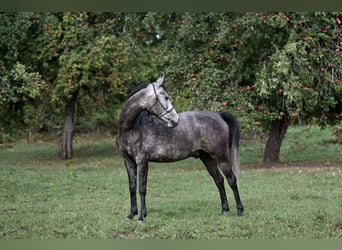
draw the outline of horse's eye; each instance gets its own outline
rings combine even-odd
[[[165,98],[166,102],[167,101],[170,99],[167,95]]]

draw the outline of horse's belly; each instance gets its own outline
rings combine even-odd
[[[174,148],[170,149],[166,148],[159,148],[161,149],[156,149],[149,157],[149,161],[154,162],[173,162],[182,160],[192,156],[192,152],[180,149]]]

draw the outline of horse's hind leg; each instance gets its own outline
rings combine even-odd
[[[131,220],[131,219],[135,218],[133,217],[138,214],[137,206],[136,193],[136,184],[137,168],[135,162],[131,159],[127,157],[124,162],[126,167],[127,172],[129,181],[130,198],[131,204],[131,209],[130,213],[127,217],[127,219]]]
[[[229,161],[224,161],[226,162],[222,162],[218,163],[218,165],[226,177],[231,188],[233,192],[236,204],[237,210],[237,214],[238,216],[242,216],[244,209],[244,208],[241,201],[238,189],[236,177],[233,172],[231,168],[227,162]]]
[[[228,212],[229,211],[229,207],[226,194],[224,183],[224,179],[219,170],[216,162],[211,156],[204,152],[200,152],[200,158],[206,167],[207,170],[214,180],[217,187],[219,191],[221,201],[222,209],[222,213]]]

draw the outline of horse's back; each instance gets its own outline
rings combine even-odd
[[[229,128],[227,124],[222,118],[219,113],[214,112],[210,111],[191,111],[185,112],[180,114],[180,129],[183,129],[182,126],[184,123],[184,127],[191,130],[190,134],[193,134],[191,139],[200,142],[201,147],[208,146],[213,143],[218,144],[223,144],[227,141],[229,132]]]
[[[219,134],[228,129],[226,122],[223,120],[219,113],[214,112],[210,111],[191,111],[187,112],[184,112],[179,114],[180,120],[180,126],[175,127],[181,129],[187,128],[185,129],[190,129],[195,131],[199,131],[206,134],[208,133],[212,133]]]

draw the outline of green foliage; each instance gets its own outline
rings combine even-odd
[[[180,105],[180,109],[200,109],[223,110],[229,109],[237,115],[247,130],[263,128],[267,128],[270,122],[276,119],[290,118],[295,122],[316,117],[322,125],[329,118],[333,119],[334,107],[340,102],[341,90],[341,38],[339,13],[279,13],[192,13],[178,14],[172,19],[168,19],[167,29],[176,31],[166,38],[166,47],[162,50],[166,57],[162,64],[175,87],[174,94],[186,100]],[[174,41],[174,47],[170,50],[170,40]]]
[[[58,13],[54,14],[47,14],[43,28],[43,35],[39,39],[43,42],[43,46],[40,50],[40,59],[49,79],[49,104],[60,106],[76,92],[81,91],[78,96],[78,115],[82,117],[78,122],[87,121],[91,123],[96,122],[90,126],[85,125],[84,127],[96,127],[107,121],[105,127],[113,126],[115,122],[114,112],[123,101],[132,85],[138,82],[148,80],[153,72],[147,63],[149,59],[148,54],[143,46],[136,46],[134,34],[125,32],[122,26],[129,28],[135,25],[140,16],[127,14],[127,23],[123,23],[124,15],[120,13]],[[50,60],[55,61],[54,68],[51,69],[51,64],[45,64]]]
[[[177,110],[206,109],[218,111],[230,110],[238,117],[244,130],[267,130],[270,123],[276,119],[291,119],[293,123],[308,122],[313,119],[322,125],[340,120],[341,91],[342,87],[341,75],[342,63],[341,13],[331,12],[299,13],[295,12],[199,13],[87,13],[80,12],[48,13],[23,13],[0,13],[0,46],[1,104],[1,114],[18,120],[1,124],[3,130],[12,124],[48,130],[61,123],[66,101],[78,91],[77,126],[88,128],[109,127],[116,122],[117,113],[129,90],[136,84],[153,80],[160,74],[164,74]],[[37,116],[43,119],[33,119],[35,109]],[[14,110],[18,116],[12,115]]]
[[[20,12],[18,13],[1,13],[0,16],[0,118],[0,143],[10,141],[14,141],[21,132],[25,122],[28,118],[22,108],[27,105],[35,105],[35,99],[39,98],[45,87],[45,83],[40,74],[33,69],[25,59],[30,50],[25,45],[31,43],[31,38],[28,34],[30,33],[33,14],[29,13]]]
[[[125,99],[129,91],[135,84],[153,79],[159,74],[150,64],[150,48],[139,42],[146,40],[139,30],[144,13],[35,13],[18,14],[4,13],[0,15],[0,21],[4,23],[1,27],[2,42],[0,52],[7,61],[0,61],[0,69],[3,74],[0,92],[1,104],[6,104],[7,108],[2,108],[1,113],[10,113],[5,116],[14,119],[12,110],[16,111],[19,119],[15,122],[17,129],[27,126],[36,130],[49,131],[54,127],[61,125],[65,104],[74,94],[78,93],[77,114],[80,118],[75,120],[80,128],[88,128],[92,131],[100,127],[115,133],[117,110]],[[8,123],[1,124],[3,130],[9,128]],[[19,57],[23,62],[18,62]]]
[[[19,12],[17,13],[1,13],[0,16],[0,56],[0,65],[3,67],[9,67],[13,64],[19,59],[26,42],[28,38],[28,32],[31,26],[31,20],[33,13]],[[4,72],[4,68],[1,68],[0,72]]]
[[[291,12],[289,16],[282,15],[290,23],[287,29],[288,37],[286,44],[280,49],[276,44],[276,50],[263,65],[262,70],[258,72],[256,80],[256,87],[260,88],[258,92],[261,100],[266,99],[268,105],[276,108],[273,113],[273,116],[280,118],[283,113],[295,119],[311,117],[318,117],[323,124],[327,117],[326,113],[336,105],[338,100],[335,98],[340,95],[340,91],[339,87],[336,88],[341,77],[341,58],[339,54],[339,47],[337,34],[339,30],[335,23],[336,14],[332,14],[331,19],[327,23],[323,15],[309,14],[302,16]],[[326,35],[326,29],[330,29],[332,34],[330,37]],[[317,28],[324,27],[322,31]],[[275,94],[280,97],[275,99]]]
[[[26,103],[33,99],[38,98],[41,94],[41,93],[46,87],[45,82],[42,80],[40,75],[36,72],[28,72],[25,66],[18,62],[13,65],[13,69],[10,71],[8,76],[3,76],[1,84],[2,88],[1,89],[1,95],[0,104],[11,103],[17,103],[22,102]]]
[[[39,104],[40,97],[47,87],[44,80],[42,80],[38,72],[28,72],[27,67],[18,62],[12,66],[13,68],[8,75],[4,75],[1,80],[0,99],[0,114],[2,118],[0,122],[0,143],[16,140],[21,134],[19,129],[22,129],[24,124],[30,127],[39,127],[40,116],[37,116],[37,107]]]

